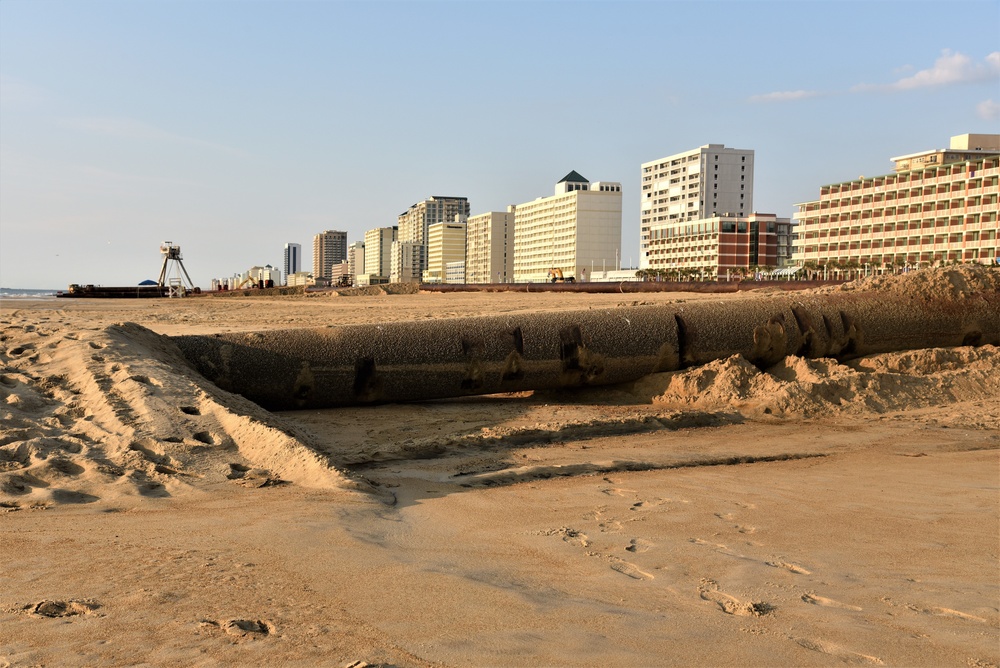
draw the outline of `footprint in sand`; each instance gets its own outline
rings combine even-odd
[[[703,579],[699,589],[700,597],[704,600],[713,602],[726,614],[741,616],[763,616],[774,610],[774,606],[764,602],[754,601],[744,601],[718,590],[718,583],[709,579]]]
[[[808,570],[800,565],[783,561],[767,561],[765,564],[772,567],[784,569],[796,574],[810,575],[811,571]]]
[[[51,617],[51,618],[72,616],[91,613],[100,608],[100,605],[93,601],[77,600],[59,601],[44,600],[34,604],[29,605],[30,612],[36,616]]]
[[[269,622],[261,620],[253,620],[235,619],[227,621],[220,626],[227,634],[240,637],[261,637],[270,635],[275,632],[274,626]]]
[[[939,616],[953,617],[975,622],[986,623],[986,619],[956,610],[948,608],[937,607],[927,608],[921,608],[916,606],[908,605],[909,609],[926,614],[931,614]]]
[[[654,545],[652,542],[639,538],[632,538],[628,546],[625,547],[625,550],[633,553],[641,553],[646,552],[651,549]]]
[[[603,494],[611,496],[619,496],[623,497],[629,494],[635,494],[636,490],[627,489],[621,488],[605,488],[600,490]]]
[[[862,611],[861,607],[856,606],[840,602],[835,600],[810,593],[806,593],[801,598],[804,602],[818,606],[835,608],[856,611]]]
[[[810,650],[829,655],[838,659],[842,662],[853,665],[884,665],[883,661],[877,657],[850,651],[832,643],[820,640],[814,640],[803,638],[792,638],[796,643],[805,648]]]
[[[616,558],[612,558],[610,566],[612,570],[637,580],[650,580],[655,579],[653,575],[642,570],[634,564]]]

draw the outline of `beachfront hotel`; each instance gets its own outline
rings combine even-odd
[[[436,223],[453,223],[457,214],[467,219],[471,207],[466,197],[433,196],[425,200],[411,205],[406,211],[399,215],[397,223],[398,229],[397,239],[401,242],[409,242],[418,246],[420,253],[418,266],[414,267],[412,280],[419,280],[425,268],[426,270],[428,230],[429,226]]]
[[[364,247],[364,272],[356,274],[356,285],[366,285],[388,283],[391,265],[391,247],[397,236],[397,228],[393,226],[372,229],[365,232]]]
[[[357,284],[357,276],[365,273],[365,245],[364,241],[356,241],[349,245],[348,250],[348,255],[347,259],[349,266],[349,274],[352,280],[352,284]]]
[[[727,148],[722,144],[709,144],[687,151],[641,164],[640,245],[640,269],[649,267],[650,236],[652,225],[660,223],[678,223],[711,218],[718,215],[743,216],[753,211],[754,150]]]
[[[515,206],[511,205],[505,212],[491,212],[471,216],[467,222],[465,282],[474,284],[495,283],[505,283],[512,279],[513,272],[513,239]]]
[[[571,276],[578,280],[586,280],[593,271],[616,267],[620,260],[622,209],[622,195],[620,182],[590,182],[575,171],[571,172],[556,184],[553,196],[514,206],[513,282],[544,282],[548,280],[550,270],[559,269],[567,279]]]
[[[452,263],[465,262],[466,248],[467,225],[464,221],[464,216],[457,215],[454,223],[436,223],[428,226],[427,257],[427,268],[422,275],[422,282],[427,283],[438,283],[447,282],[447,265]]]
[[[798,211],[794,216],[798,223],[793,258],[797,264],[853,263],[867,271],[883,271],[892,267],[929,265],[956,262],[992,263],[1000,259],[1000,223],[998,219],[998,180],[1000,176],[1000,135],[967,134],[952,137],[949,148],[924,151],[892,158],[896,170],[890,174],[856,179],[822,186],[818,200],[798,204]]]
[[[790,264],[793,247],[792,221],[787,218],[780,218],[773,214],[755,213],[745,216],[724,215],[678,222],[657,222],[650,227],[646,271],[660,271],[671,279],[689,278],[724,279],[742,275],[755,267],[774,269]]]
[[[313,275],[315,279],[330,279],[332,275],[332,268],[334,264],[339,264],[345,261],[347,256],[347,233],[343,231],[327,230],[314,236],[313,245]]]

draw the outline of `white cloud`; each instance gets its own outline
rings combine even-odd
[[[817,91],[796,90],[798,91],[782,91],[750,96],[749,101],[755,103],[781,102],[805,99],[817,97],[823,94]]]
[[[976,110],[979,117],[985,120],[993,120],[1000,119],[1000,103],[996,102],[992,99],[988,99],[978,104]]]
[[[121,118],[97,117],[95,118],[73,118],[60,121],[61,125],[94,134],[100,134],[128,140],[181,143],[213,149],[240,156],[247,156],[245,152],[212,142],[168,132],[154,126],[134,119]]]
[[[860,84],[852,88],[851,92],[886,91],[901,91],[932,87],[982,82],[1000,78],[1000,52],[993,52],[987,55],[982,62],[976,62],[967,55],[945,49],[931,68],[921,70],[910,76],[902,78],[890,84]]]

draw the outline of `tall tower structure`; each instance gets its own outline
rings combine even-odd
[[[347,258],[347,233],[342,231],[328,230],[315,235],[313,242],[313,275],[315,279],[322,278],[331,278],[333,265],[345,262]]]
[[[701,147],[642,164],[640,223],[640,268],[648,268],[649,262],[650,228],[657,223],[677,223],[721,216],[745,216],[753,212],[753,178],[754,150],[728,148],[721,144],[708,144]]]
[[[391,248],[393,243],[397,238],[397,227],[383,227],[366,231],[364,246],[364,274],[388,281],[390,275],[391,259]]]
[[[466,274],[466,283],[505,283],[512,279],[513,269],[513,251],[515,206],[511,204],[505,212],[491,212],[471,216],[467,221]]]
[[[301,245],[296,243],[286,243],[284,247],[283,267],[286,280],[291,274],[298,273],[301,269]]]
[[[398,231],[397,240],[401,242],[409,242],[420,246],[420,265],[414,269],[418,278],[426,267],[427,261],[428,230],[430,225],[438,223],[452,223],[457,221],[456,216],[461,216],[460,222],[465,222],[470,212],[470,206],[467,197],[433,196],[425,200],[412,205],[409,209],[398,216]]]

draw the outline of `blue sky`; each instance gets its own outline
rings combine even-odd
[[[623,262],[638,264],[640,163],[710,143],[755,150],[755,210],[791,217],[795,203],[817,198],[820,185],[892,171],[889,157],[947,145],[952,134],[1000,132],[1000,0],[932,2],[312,2],[168,1],[124,2],[3,0],[0,4],[0,286],[61,289],[72,282],[127,286],[158,275],[162,240],[181,244],[187,269],[198,286],[267,262],[280,267],[285,242],[301,243],[310,264],[312,235],[324,229],[346,230],[352,242],[370,228],[391,225],[408,206],[431,195],[467,195],[474,215],[550,194],[554,183],[574,168],[589,179],[623,182]]]

